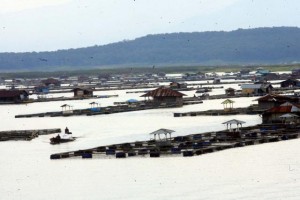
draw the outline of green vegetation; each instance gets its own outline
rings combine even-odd
[[[130,41],[126,41],[100,46],[96,46],[76,49],[62,50],[52,52],[10,53],[0,53],[0,71],[56,71],[87,70],[103,68],[117,68],[127,72],[129,67],[135,68],[142,67],[147,68],[169,66],[176,68],[175,66],[200,66],[192,68],[198,70],[209,70],[212,68],[203,66],[221,66],[228,70],[231,66],[267,64],[276,64],[300,62],[300,28],[284,27],[279,27],[275,28],[260,28],[243,30],[241,29],[229,32],[209,32],[179,33],[150,35]],[[178,71],[185,70],[178,68]]]
[[[248,69],[251,71],[255,71],[258,67],[262,67],[269,70],[273,72],[282,71],[290,71],[293,69],[300,68],[300,64],[294,64],[292,65],[273,65],[269,66],[267,65],[245,66],[237,66],[239,65],[233,66],[180,66],[164,67],[146,68],[142,67],[138,68],[111,68],[103,69],[81,70],[64,71],[44,72],[35,71],[31,72],[23,72],[5,73],[1,73],[1,78],[39,78],[50,77],[71,76],[76,76],[85,75],[89,76],[93,75],[100,76],[120,74],[134,74],[157,73],[194,73],[201,72],[205,73],[210,72],[238,72],[242,69]]]

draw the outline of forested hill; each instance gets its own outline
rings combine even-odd
[[[109,66],[141,66],[164,65],[197,64],[201,65],[226,64],[276,64],[297,62],[300,61],[300,29],[293,27],[277,27],[273,28],[240,29],[235,31],[227,32],[206,32],[178,33],[150,35],[133,40],[114,43],[106,45],[75,49],[61,50],[50,52],[11,53],[0,53],[0,70],[20,70],[24,69],[31,70],[47,70],[63,68],[83,69],[92,67]]]

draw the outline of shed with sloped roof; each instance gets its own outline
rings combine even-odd
[[[294,103],[296,104],[300,103],[300,99],[299,97],[295,97],[283,95],[269,94],[266,95],[257,99],[254,100],[257,101],[258,101],[258,105],[259,109],[264,110],[269,109],[273,107],[279,106],[286,102]]]
[[[74,97],[92,97],[93,95],[93,90],[94,89],[90,88],[80,87],[82,88],[78,87],[76,89],[75,87],[72,91],[74,92]]]
[[[264,123],[268,123],[281,122],[280,116],[281,116],[284,114],[294,114],[300,116],[300,106],[299,104],[295,104],[288,102],[286,102],[279,106],[274,107],[265,111],[262,115],[263,124]]]
[[[26,90],[0,90],[0,103],[21,103],[27,100],[28,100],[29,94]]]
[[[147,100],[150,101],[151,100],[154,104],[161,105],[167,105],[182,106],[183,104],[183,96],[187,96],[186,95],[180,92],[173,90],[169,88],[164,87],[160,87],[156,89],[148,92],[140,97],[144,97],[149,99]],[[153,99],[150,99],[151,98]]]

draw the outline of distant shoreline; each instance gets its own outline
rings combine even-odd
[[[296,64],[292,64],[272,65],[246,65],[248,66],[240,65],[206,66],[176,66],[140,67],[121,67],[99,68],[94,68],[75,70],[69,69],[53,71],[13,71],[9,72],[1,71],[1,78],[35,78],[54,77],[58,77],[64,75],[69,76],[92,75],[108,74],[112,75],[117,74],[128,74],[163,73],[192,73],[201,72],[205,73],[212,72],[238,72],[243,69],[248,69],[251,71],[255,71],[258,67],[262,67],[273,72],[286,71],[290,71],[294,69],[300,68],[300,63]]]

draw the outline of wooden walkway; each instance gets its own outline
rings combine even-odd
[[[213,110],[201,111],[197,111],[178,113],[174,113],[174,117],[187,117],[204,116],[211,116],[228,115],[246,114],[252,115],[250,114],[260,114],[264,111],[260,110],[254,109],[251,107],[247,107],[245,108],[235,108],[228,110],[220,109],[222,110]]]
[[[53,112],[37,113],[31,114],[15,115],[15,118],[21,118],[42,117],[65,117],[74,116],[87,115],[85,116],[98,115],[111,114],[123,112],[129,112],[136,111],[153,109],[172,108],[178,107],[178,106],[174,104],[158,105],[149,103],[141,104],[124,104],[127,102],[115,102],[116,106],[100,107],[95,109],[95,108],[78,109],[70,110],[66,111],[68,112],[62,111]],[[183,103],[183,105],[201,104],[203,101],[196,98],[186,98]],[[140,103],[144,103],[142,100]]]
[[[95,96],[87,97],[89,96],[83,97],[60,97],[48,98],[44,98],[32,99],[31,103],[38,102],[45,102],[58,101],[62,101],[79,100],[96,99],[103,98],[107,98],[118,97],[118,95],[93,95]]]

